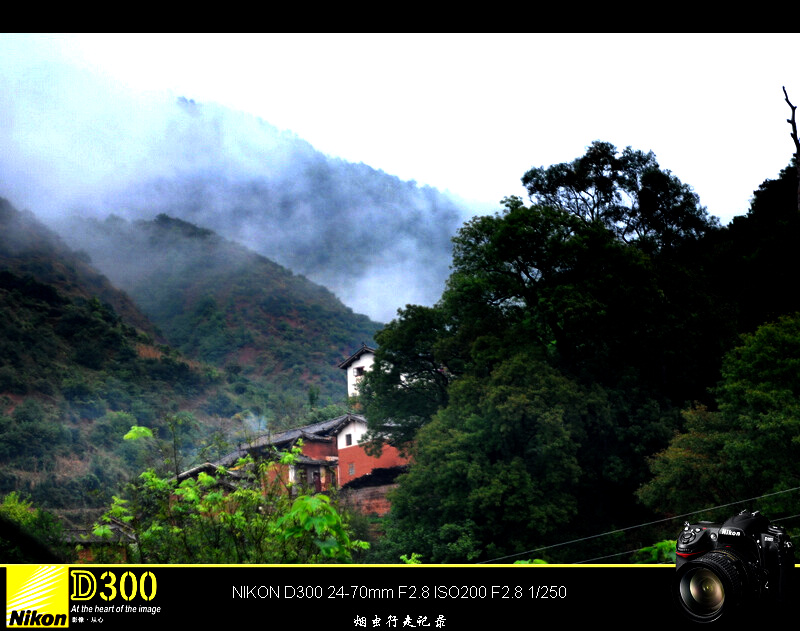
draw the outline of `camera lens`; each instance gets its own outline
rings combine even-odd
[[[703,616],[710,615],[720,610],[725,600],[725,590],[721,580],[713,571],[705,568],[695,568],[686,573],[680,581],[680,594],[684,603],[693,613]]]
[[[717,549],[684,564],[677,574],[677,582],[676,597],[685,614],[695,621],[709,622],[725,616],[729,617],[727,612],[737,610],[750,590],[752,581],[747,571],[747,567],[740,556],[730,549]]]

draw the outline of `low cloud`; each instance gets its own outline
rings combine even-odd
[[[63,230],[70,215],[103,218],[113,213],[130,220],[151,219],[162,212],[218,232],[333,290],[350,308],[386,322],[406,303],[431,304],[439,298],[449,271],[452,236],[470,212],[462,203],[434,189],[408,182],[363,164],[355,164],[321,154],[308,143],[253,116],[168,95],[142,95],[67,64],[35,56],[19,59],[6,50],[13,62],[0,70],[0,193],[18,207],[27,208],[55,228]],[[63,234],[76,248],[81,246],[81,235]]]

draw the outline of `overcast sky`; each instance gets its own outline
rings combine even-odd
[[[106,35],[0,36],[0,76],[19,69],[21,59],[53,60],[98,74],[128,91],[159,95],[168,93],[202,102],[213,102],[256,115],[279,128],[293,131],[321,151],[447,191],[494,211],[503,196],[523,193],[519,179],[529,167],[573,160],[595,139],[655,152],[660,164],[694,188],[709,211],[727,223],[732,216],[746,212],[753,189],[789,163],[793,150],[782,85],[794,103],[800,103],[800,67],[797,56],[798,35],[630,35],[626,34],[578,35],[143,35]]]

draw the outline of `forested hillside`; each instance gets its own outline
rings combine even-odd
[[[362,396],[373,436],[410,451],[416,461],[396,492],[382,552],[390,559],[413,551],[429,562],[512,560],[526,554],[568,563],[601,557],[624,563],[629,557],[606,557],[673,537],[680,524],[665,524],[661,530],[633,530],[595,539],[592,535],[722,503],[729,503],[800,485],[800,469],[795,416],[798,309],[796,242],[800,237],[796,168],[792,165],[755,192],[750,212],[725,228],[707,214],[693,190],[657,164],[654,154],[594,142],[585,155],[569,163],[530,169],[523,177],[530,203],[509,197],[502,212],[469,220],[456,235],[452,272],[443,296],[433,307],[409,306],[377,335],[376,367],[363,383]],[[783,496],[767,506],[781,509],[780,517],[798,514],[798,500]]]
[[[114,216],[102,221],[75,218],[70,224],[73,242],[79,243],[96,265],[133,298],[171,344],[187,356],[222,368],[235,376],[240,374],[263,386],[263,413],[270,417],[285,415],[306,402],[310,391],[322,404],[345,399],[344,376],[336,365],[362,343],[371,344],[374,333],[382,326],[344,306],[330,291],[253,252],[206,229],[161,214],[153,220],[129,222]]]
[[[27,274],[33,276],[40,282],[52,285],[60,292],[73,297],[86,299],[95,297],[111,305],[128,323],[149,334],[155,333],[152,324],[127,295],[119,290],[92,265],[86,253],[73,250],[55,233],[47,228],[29,211],[21,212],[14,208],[8,200],[0,198],[0,266],[5,270],[19,274]]]
[[[158,344],[153,336],[154,328],[126,295],[112,287],[108,280],[89,266],[84,255],[74,253],[28,213],[20,213],[3,199],[0,220],[0,343],[0,440],[3,457],[0,484],[4,492],[15,490],[26,492],[44,506],[68,510],[102,506],[129,470],[144,465],[147,455],[126,449],[120,437],[136,423],[157,427],[163,414],[188,406],[190,400],[207,395],[214,379],[208,371],[190,366],[177,354]]]
[[[171,346],[131,299],[91,266],[89,254],[73,251],[30,213],[16,211],[7,200],[0,200],[0,492],[18,491],[31,497],[37,506],[54,509],[73,523],[85,525],[94,508],[102,510],[123,482],[150,466],[173,468],[190,465],[195,458],[211,457],[268,424],[294,422],[311,407],[345,399],[344,383],[334,365],[364,338],[378,326],[344,308],[331,293],[268,261],[196,227],[164,217],[149,225],[139,240],[128,234],[129,257],[150,257],[155,266],[139,288],[148,307],[157,313],[172,313],[179,323],[164,319],[165,333],[174,336],[186,352]],[[135,425],[151,428],[155,437],[149,442],[124,441],[123,436]],[[229,306],[234,304],[255,311],[256,325]],[[270,364],[255,348],[244,345],[267,344]],[[158,250],[176,255],[166,262],[155,255]],[[200,238],[194,250],[186,244]],[[317,336],[331,334],[323,343]]]

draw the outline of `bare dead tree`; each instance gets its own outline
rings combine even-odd
[[[798,196],[797,194],[798,211],[800,211],[800,142],[798,139],[798,135],[796,121],[796,111],[797,107],[790,102],[787,92],[784,85],[783,90],[785,97],[787,103],[791,109],[791,118],[786,120],[792,127],[791,136],[795,146],[795,163],[798,175]]]

